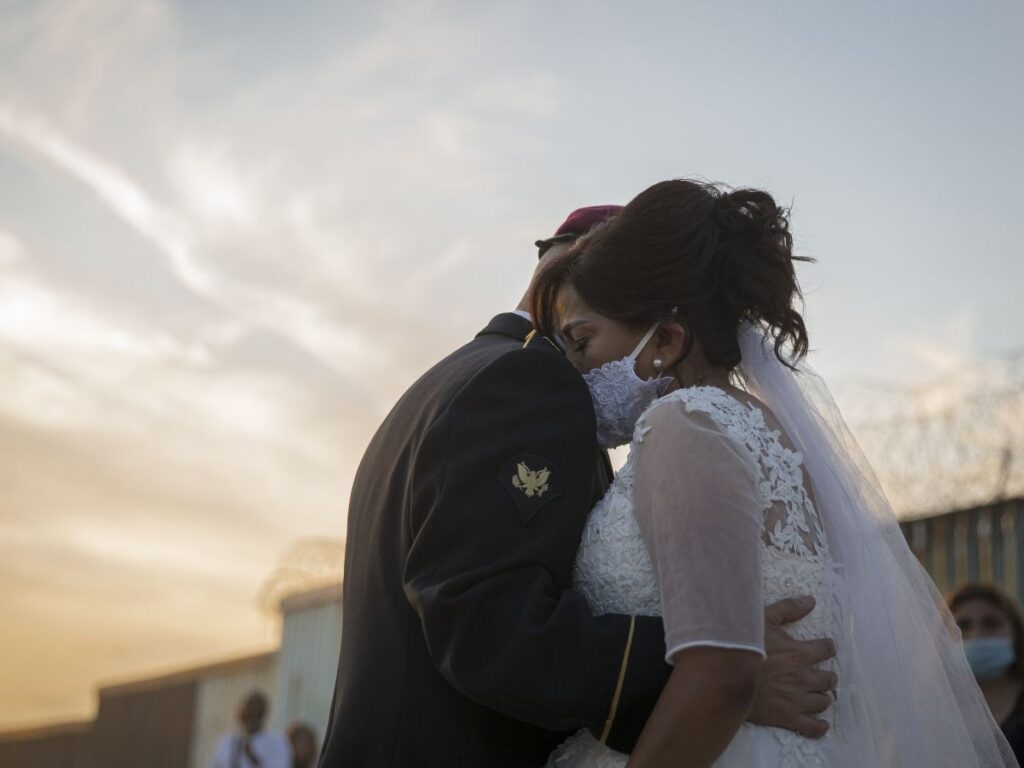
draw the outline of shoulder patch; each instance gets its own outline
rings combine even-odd
[[[502,466],[497,479],[510,495],[524,524],[528,523],[535,513],[549,502],[562,496],[561,477],[553,463],[540,456],[524,454],[510,459]]]

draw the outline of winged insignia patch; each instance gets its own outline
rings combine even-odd
[[[523,523],[527,524],[541,508],[546,507],[564,495],[560,480],[561,476],[556,465],[548,458],[533,454],[519,454],[507,460],[502,466],[496,478],[509,496]]]
[[[528,498],[541,497],[549,490],[549,479],[552,472],[546,467],[535,471],[530,469],[525,462],[518,462],[517,470],[512,479],[512,486],[524,493]]]

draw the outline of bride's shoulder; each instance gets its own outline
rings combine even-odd
[[[721,415],[737,403],[727,392],[716,387],[698,386],[677,389],[655,400],[643,413],[638,421],[634,434],[634,443],[642,443],[650,430],[671,428],[678,430],[697,429],[704,430],[713,429],[717,431],[721,428]]]
[[[654,401],[646,410],[641,418],[666,418],[669,413],[684,414],[705,414],[713,417],[726,412],[743,406],[733,395],[718,387],[712,386],[691,386],[678,388]]]
[[[717,466],[722,472],[728,466],[737,470],[737,477],[752,478],[757,477],[757,464],[753,440],[749,439],[741,422],[743,405],[724,390],[712,387],[692,387],[677,390],[655,401],[643,414],[636,425],[630,458],[639,478],[643,466],[648,476],[667,472],[680,477],[703,471],[709,466]]]

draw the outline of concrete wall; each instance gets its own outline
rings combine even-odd
[[[277,698],[272,716],[272,727],[282,729],[296,721],[302,721],[312,726],[320,742],[323,738],[333,694],[340,649],[342,615],[341,586],[337,585],[285,599],[282,604],[283,625],[281,646],[278,656]]]
[[[196,682],[194,678],[176,675],[101,689],[98,712],[92,735],[92,765],[98,768],[183,768],[188,763],[194,717]]]
[[[0,768],[93,768],[91,749],[92,722],[65,724],[0,734]]]

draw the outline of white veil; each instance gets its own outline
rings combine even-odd
[[[893,511],[821,378],[802,362],[794,373],[776,358],[774,344],[760,328],[746,323],[738,334],[742,359],[739,370],[745,388],[772,411],[788,436],[802,455],[829,544],[839,568],[837,587],[843,626],[841,636],[836,638],[839,682],[836,705],[840,737],[864,748],[858,767],[907,768],[1017,766],[1013,753],[993,719],[961,649],[960,634],[940,594],[905,542]]]

